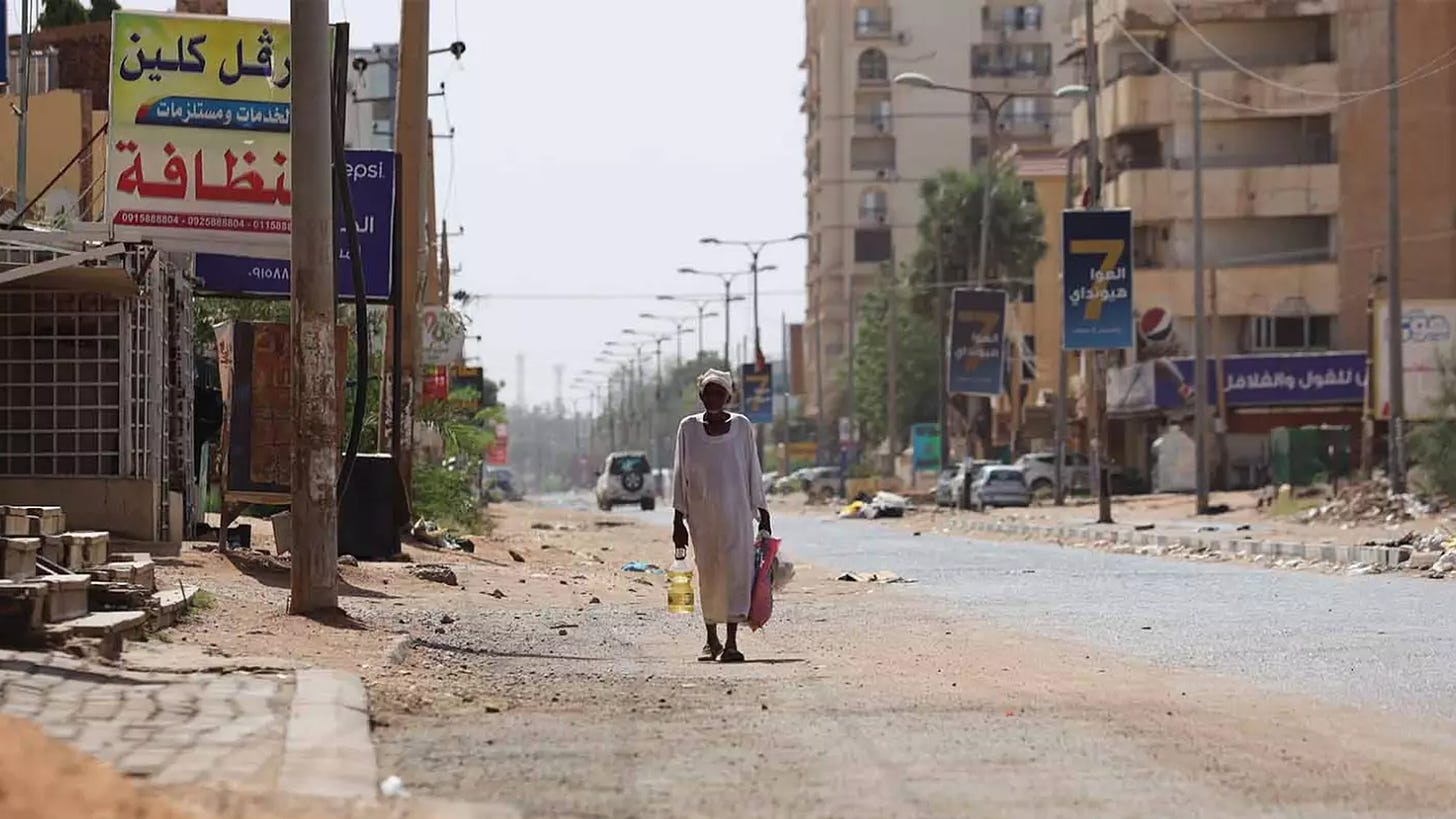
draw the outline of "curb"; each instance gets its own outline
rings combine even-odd
[[[1159,555],[1176,548],[1192,552],[1212,552],[1231,557],[1250,557],[1263,556],[1280,559],[1295,559],[1339,565],[1369,564],[1384,570],[1395,569],[1412,557],[1413,549],[1406,547],[1366,546],[1262,540],[1234,537],[1227,534],[1207,536],[1192,534],[1171,534],[1076,525],[1065,526],[993,521],[969,521],[967,525],[972,531],[1047,539],[1074,538],[1105,541],[1148,550],[1147,554]]]
[[[319,669],[307,669],[296,672],[295,692],[287,728],[279,788],[293,794],[338,799],[374,801],[378,795],[377,759],[371,736],[367,693],[360,677],[342,672]]]

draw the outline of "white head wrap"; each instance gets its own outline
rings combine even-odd
[[[714,369],[709,369],[699,376],[697,380],[698,390],[700,394],[710,384],[716,384],[720,386],[732,396],[733,390],[733,385],[731,373]]]

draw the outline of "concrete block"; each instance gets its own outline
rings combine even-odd
[[[44,620],[49,623],[59,623],[83,617],[88,614],[88,595],[90,579],[89,575],[53,575],[41,579],[49,587],[44,602]]]
[[[57,565],[64,565],[65,550],[62,538],[58,535],[43,535],[40,539],[42,544],[38,555]]]
[[[23,508],[23,512],[26,516],[39,519],[39,535],[60,535],[66,530],[64,510],[58,506],[31,506]]]
[[[276,554],[282,555],[291,552],[292,543],[291,512],[285,511],[274,515],[270,518],[273,528]]]
[[[23,537],[0,537],[0,578],[16,581],[26,581],[36,576],[36,557],[42,544],[39,538]]]
[[[9,622],[15,622],[22,628],[37,630],[44,628],[44,600],[49,587],[43,582],[33,580],[22,582],[0,581],[0,597],[5,603],[1,608],[15,612],[17,617]]]
[[[66,532],[62,536],[65,560],[63,565],[74,571],[100,566],[108,562],[108,552],[109,532]]]

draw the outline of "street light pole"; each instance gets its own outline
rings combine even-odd
[[[736,240],[723,240],[713,237],[706,237],[700,240],[702,244],[739,246],[748,250],[751,259],[750,272],[752,276],[754,345],[753,354],[756,362],[762,355],[759,318],[759,273],[776,268],[772,267],[760,267],[760,256],[765,249],[772,245],[801,241],[806,241],[809,237],[804,232],[792,236],[778,239],[752,241]]]
[[[1388,248],[1387,257],[1388,297],[1387,340],[1389,362],[1390,418],[1388,434],[1389,478],[1391,492],[1398,494],[1406,492],[1406,469],[1404,445],[1405,399],[1403,344],[1403,306],[1401,290],[1401,238],[1399,168],[1399,123],[1398,90],[1400,83],[1398,61],[1398,12],[1396,0],[1387,0],[1387,38],[1389,81],[1388,110],[1388,199],[1387,216]]]

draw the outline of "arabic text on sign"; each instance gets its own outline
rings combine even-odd
[[[168,158],[163,168],[162,181],[147,180],[139,147],[134,141],[122,140],[114,144],[117,152],[134,154],[131,164],[122,170],[117,180],[116,190],[143,198],[183,200],[191,197],[199,200],[268,205],[291,205],[291,190],[287,185],[287,171],[288,157],[279,150],[270,160],[279,169],[274,183],[270,187],[254,166],[261,158],[247,150],[240,156],[228,149],[223,156],[226,178],[222,185],[206,184],[204,150],[200,149],[193,154],[190,172],[189,164],[171,142],[162,148]],[[246,168],[239,173],[240,164]]]
[[[1079,288],[1071,288],[1068,295],[1071,304],[1076,305],[1086,302],[1099,301],[1106,303],[1127,300],[1130,296],[1125,288],[1110,288],[1103,289],[1095,287],[1084,286]]]
[[[179,36],[175,42],[175,58],[170,54],[164,54],[164,47],[158,47],[152,55],[148,55],[140,33],[132,33],[127,39],[138,48],[134,55],[128,54],[120,62],[117,73],[123,81],[134,82],[144,78],[152,82],[162,82],[165,73],[207,74],[207,61],[201,47],[208,39],[206,35],[186,37]],[[232,86],[245,77],[259,77],[279,89],[287,88],[291,82],[291,58],[284,58],[281,72],[274,67],[274,39],[268,28],[263,28],[256,40],[258,47],[252,62],[245,59],[246,47],[241,39],[235,43],[233,60],[225,58],[220,61],[217,72],[218,79],[223,85]]]

